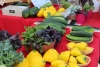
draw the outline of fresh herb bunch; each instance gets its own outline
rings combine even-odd
[[[21,62],[22,61],[24,57],[22,53],[21,52],[19,53],[15,51],[9,41],[10,40],[3,40],[5,41],[0,41],[0,66],[13,67],[14,64],[17,63]]]
[[[36,31],[39,31],[35,28],[37,27],[29,27],[25,28],[26,30],[26,31],[22,33],[22,37],[24,40],[23,39],[22,43],[26,48],[28,52],[30,49],[34,50],[38,50],[41,54],[43,50],[42,51],[42,46],[44,42],[44,38],[40,37],[40,36],[36,34],[35,35]]]
[[[5,30],[1,30],[0,33],[0,41],[6,40],[7,39],[12,36],[9,32]]]
[[[19,33],[17,33],[17,34],[12,36],[9,38],[8,39],[12,45],[14,50],[16,50],[22,47],[22,43],[20,38],[19,37]]]
[[[56,44],[54,45],[56,45],[61,41],[62,35],[61,33],[52,28],[53,27],[48,26],[47,28],[36,33],[37,34],[42,37],[44,38],[45,42],[45,44],[49,44],[50,42],[50,44],[56,40]]]
[[[26,31],[22,33],[22,36],[21,36],[24,40],[23,39],[22,44],[28,44],[26,43],[32,44],[32,40],[34,39],[32,39],[36,31],[36,28],[34,27],[25,27]]]
[[[39,30],[39,28],[35,27],[30,27],[26,28],[26,32],[23,32],[22,37],[24,40],[22,42],[25,47],[26,47],[27,51],[29,51],[30,49],[34,50],[38,50],[41,54],[43,51],[42,46],[45,45],[49,45],[56,40],[56,44],[58,44],[60,42],[62,35],[62,34],[57,31],[49,26],[45,29]]]
[[[90,10],[94,9],[94,8],[93,4],[91,7],[89,4],[85,4],[83,7],[83,9],[87,12]]]
[[[3,41],[8,39],[13,47],[14,50],[16,50],[20,48],[21,48],[22,44],[21,46],[21,39],[19,38],[19,34],[18,33],[14,35],[11,35],[8,31],[4,30],[1,30],[0,33],[0,41]]]

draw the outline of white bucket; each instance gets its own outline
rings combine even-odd
[[[98,2],[95,1],[94,3],[94,7],[93,12],[99,12],[100,8],[100,2],[96,1]]]

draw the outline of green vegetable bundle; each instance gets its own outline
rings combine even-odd
[[[66,9],[71,6],[71,3],[64,1],[66,0],[61,0],[60,3],[62,6],[63,7]]]
[[[90,4],[85,4],[83,7],[83,8],[87,13],[90,9],[91,10],[95,7],[93,6],[88,5]]]
[[[21,52],[19,53],[15,51],[9,41],[10,40],[6,40],[4,41],[0,41],[0,67],[14,67],[12,66],[16,63],[18,63],[22,61],[24,57],[22,53]]]

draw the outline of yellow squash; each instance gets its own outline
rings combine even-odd
[[[69,61],[69,63],[76,63],[77,65],[77,60],[74,56],[70,56]]]
[[[25,58],[24,57],[23,61],[16,65],[15,67],[30,67],[28,60]]]
[[[49,6],[49,9],[53,16],[56,12],[56,10],[54,6]]]
[[[73,49],[74,48],[76,43],[74,42],[69,42],[66,46],[70,48],[71,49]]]
[[[27,60],[31,60],[31,58],[37,56],[37,57],[41,57],[42,59],[42,56],[38,51],[34,50],[32,51],[28,54],[26,58]]]
[[[55,14],[48,8],[50,7],[46,7],[44,11],[44,17],[46,18],[48,16],[53,16]]]
[[[78,42],[80,43],[76,43],[75,46],[76,47],[80,49],[81,50],[85,50],[87,46],[87,43],[85,42]]]
[[[82,55],[81,50],[80,52],[79,48],[75,47],[77,48],[72,49],[71,51],[71,55],[74,56],[78,56]]]
[[[64,61],[60,60],[56,60],[51,63],[51,67],[58,67],[60,63],[66,63]]]
[[[66,11],[65,8],[61,7],[61,9],[60,7],[58,11],[61,12],[65,12]]]
[[[59,53],[54,49],[49,49],[43,56],[44,60],[46,60],[48,62],[52,62],[58,59],[59,57]]]
[[[69,63],[69,66],[67,67],[81,67],[77,65],[79,64],[72,63]]]
[[[36,56],[38,57],[34,56],[36,57],[32,57],[29,61],[28,59],[30,66],[31,67],[45,67],[46,62],[43,58]]]
[[[60,57],[60,59],[66,62],[68,62],[70,55],[70,51],[63,51],[65,52],[61,52]]]
[[[38,17],[43,17],[44,11],[46,9],[42,8],[41,8],[37,14]]]
[[[58,67],[67,67],[69,66],[65,63],[60,63]]]
[[[86,55],[79,55],[81,56],[77,56],[76,58],[78,61],[79,62],[82,64],[86,64],[87,63],[86,60]]]

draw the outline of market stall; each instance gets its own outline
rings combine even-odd
[[[100,41],[98,37],[99,35],[99,34],[95,32],[94,34],[93,41],[89,44],[88,45],[94,48],[93,54],[92,52],[89,56],[91,58],[91,62],[89,63],[90,64],[85,67],[98,67],[99,51],[99,45]],[[66,32],[63,36],[60,43],[58,43],[60,44],[56,46],[55,49],[60,53],[67,50],[69,49],[65,46],[70,42],[67,40],[66,39],[66,34],[69,34],[70,32],[70,28],[66,28]],[[24,56],[27,56],[28,54],[26,51],[24,45],[22,48],[17,51],[22,51],[24,54]],[[47,62],[46,67],[50,67],[50,63],[48,63]]]
[[[85,4],[82,10],[80,9],[81,7],[74,4],[72,5],[73,2],[67,2],[64,0],[63,0],[59,3],[62,5],[53,5],[49,0],[45,0],[45,2],[41,3],[36,0],[33,0],[32,3],[34,3],[34,7],[32,7],[30,8],[29,4],[23,3],[18,3],[17,6],[14,6],[10,5],[4,8],[0,11],[0,37],[1,35],[0,42],[0,54],[1,52],[0,58],[1,62],[0,65],[6,67],[26,67],[37,67],[35,66],[42,67],[67,67],[65,66],[72,67],[96,67],[98,66],[98,62],[100,55],[100,51],[99,53],[100,47],[100,33],[94,31],[96,30],[91,26],[74,26],[68,27],[68,20],[74,20],[78,21],[75,23],[83,24],[84,22],[85,21],[95,17],[88,14],[92,14],[91,9],[93,9],[93,6],[88,5],[90,4]],[[10,7],[13,9],[8,9],[8,7]],[[17,9],[13,8],[15,7],[19,7]],[[12,62],[10,64],[10,61],[14,61]],[[27,5],[29,6],[24,6]],[[9,63],[6,62],[8,61]]]

